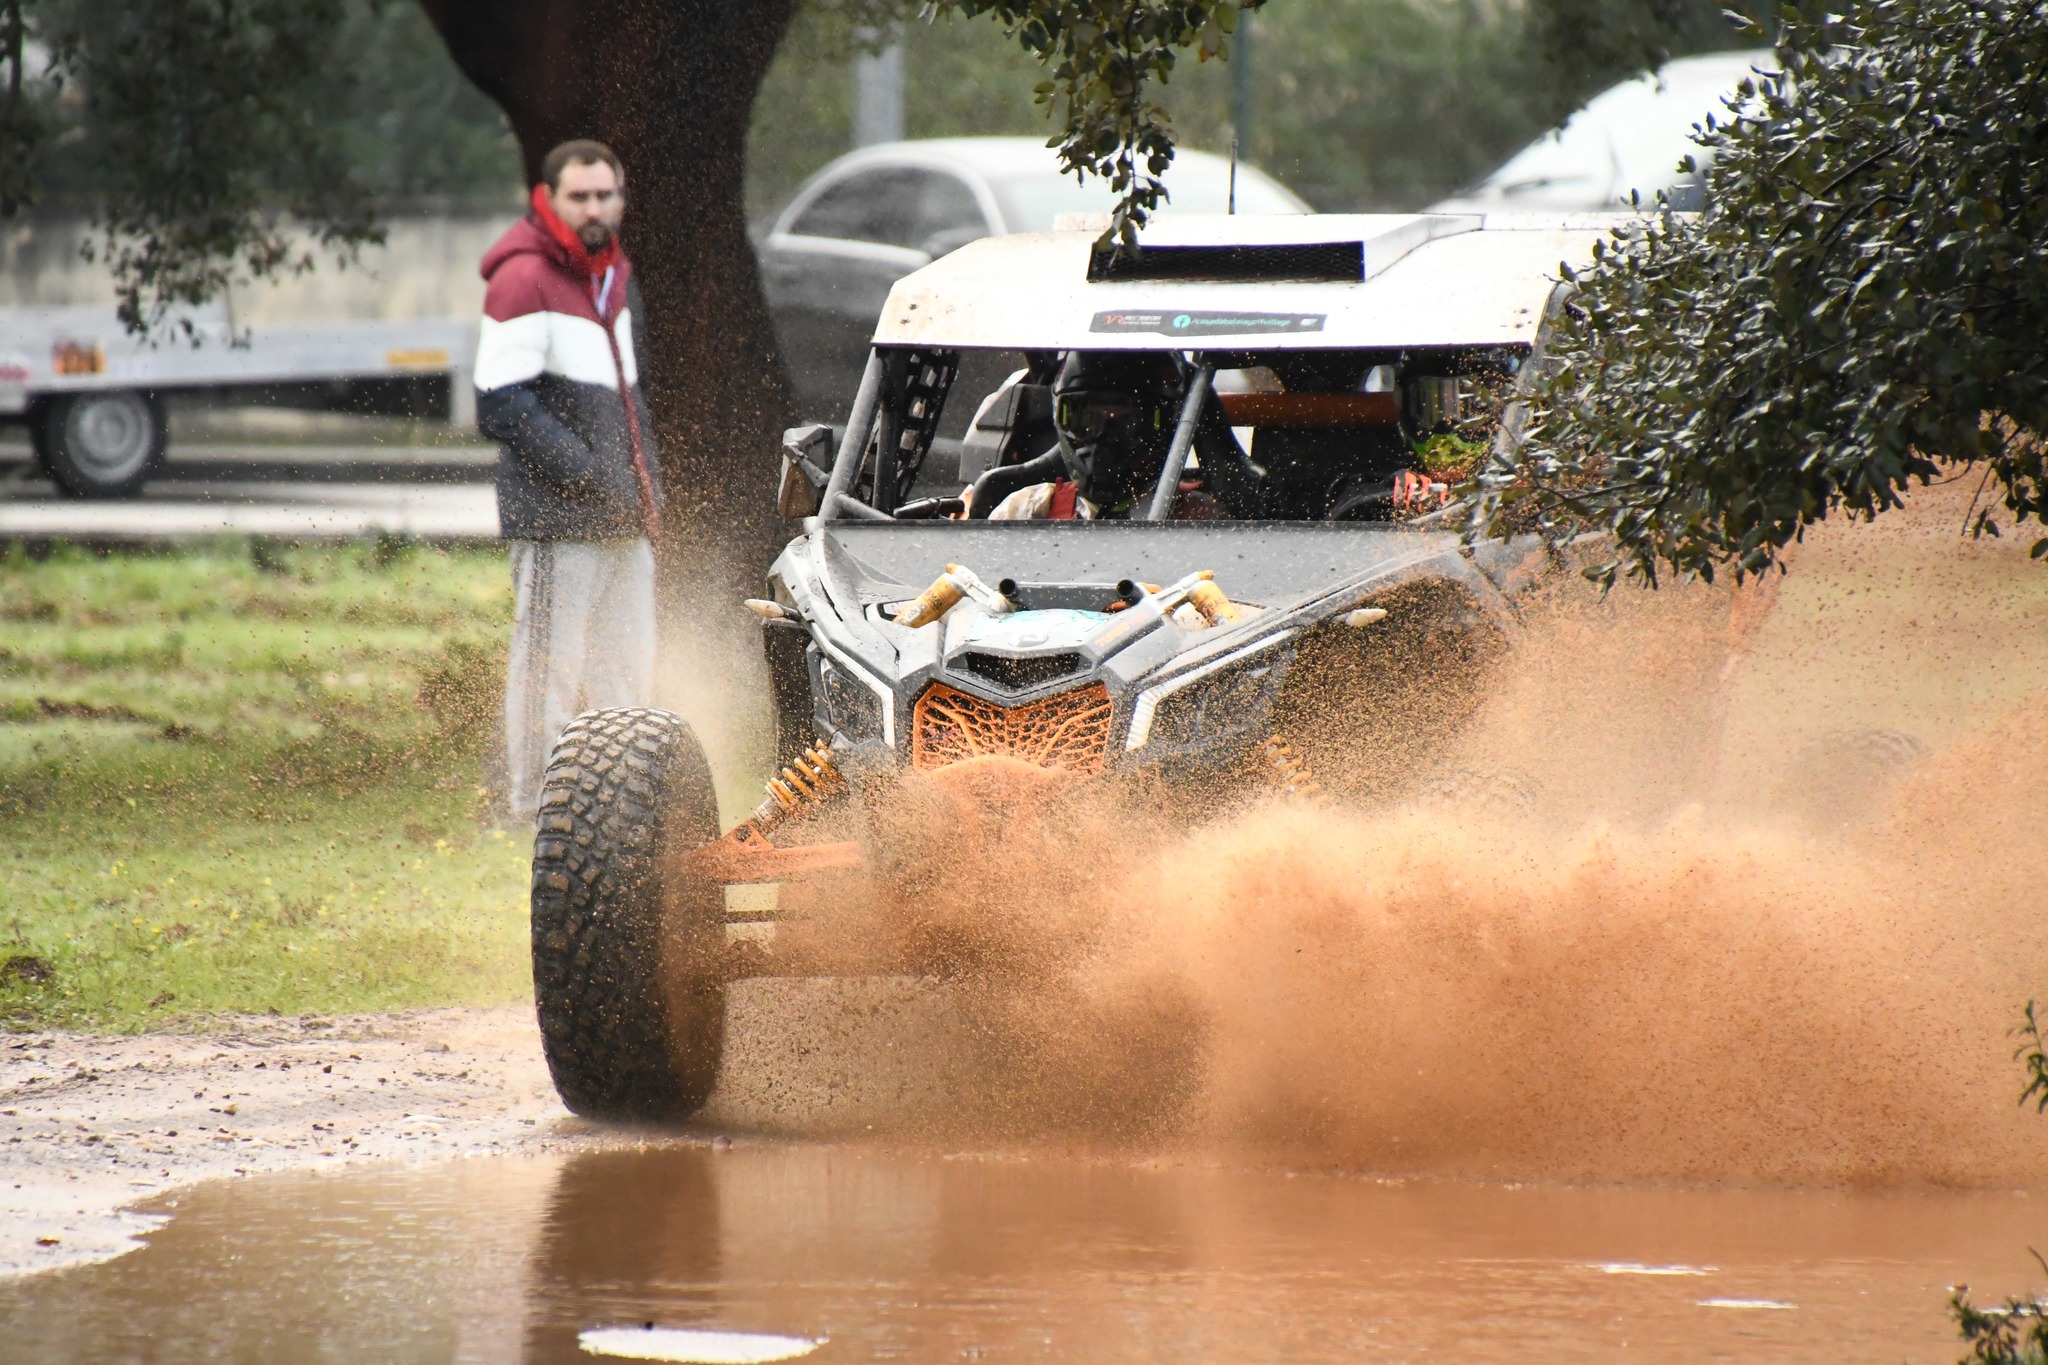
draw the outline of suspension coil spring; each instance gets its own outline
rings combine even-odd
[[[845,783],[828,750],[815,743],[766,783],[767,795],[749,819],[758,834],[764,835],[791,818],[802,815],[844,789]]]
[[[1282,794],[1313,805],[1326,805],[1329,798],[1310,772],[1305,759],[1294,750],[1282,736],[1276,734],[1262,743],[1258,751],[1277,790]]]

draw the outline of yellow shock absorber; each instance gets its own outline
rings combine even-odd
[[[1266,765],[1277,791],[1312,805],[1327,805],[1329,800],[1321,785],[1310,773],[1305,760],[1277,733],[1259,747],[1259,755]]]
[[[1212,572],[1205,570],[1200,572],[1199,579],[1188,590],[1187,599],[1211,626],[1234,624],[1242,618],[1242,612],[1214,582]]]
[[[958,575],[959,565],[948,564],[946,573],[940,575],[924,593],[900,610],[895,618],[896,624],[915,628],[936,621],[967,595],[967,588]]]
[[[788,820],[808,813],[817,806],[844,789],[845,783],[828,750],[823,745],[813,745],[766,783],[768,795],[755,810],[748,823],[763,837]]]

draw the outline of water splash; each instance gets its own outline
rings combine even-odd
[[[2048,1177],[2048,1127],[2019,1114],[2006,1030],[2024,1000],[2043,991],[2048,843],[2035,836],[2038,793],[2048,786],[2048,693],[2038,694],[2048,600],[2037,571],[2002,549],[1960,545],[1906,516],[1887,528],[1830,528],[1781,596],[1732,614],[1727,593],[1699,589],[1591,600],[1566,594],[1538,609],[1521,649],[1442,761],[1478,782],[1390,789],[1333,809],[1089,806],[1061,810],[1051,834],[978,863],[974,889],[950,885],[905,912],[958,943],[963,1021],[948,1045],[960,1084],[941,1113],[904,1117],[901,1126],[990,1138],[1050,1135],[1280,1164],[1502,1179],[2014,1184]],[[1840,736],[1880,725],[1923,737],[1816,803]]]

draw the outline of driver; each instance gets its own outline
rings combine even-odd
[[[1156,353],[1070,352],[1053,386],[1053,413],[1062,467],[1052,480],[1027,485],[1009,494],[988,514],[991,520],[1121,518],[1148,500],[1162,471],[1176,420],[1183,377],[1172,356]]]

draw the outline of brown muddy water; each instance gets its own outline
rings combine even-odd
[[[0,1285],[0,1340],[10,1361],[586,1361],[579,1335],[603,1327],[705,1328],[824,1340],[809,1360],[1188,1362],[1371,1360],[1954,1360],[1960,1353],[1944,1310],[1950,1283],[2016,1288],[2039,1279],[2024,1247],[2048,1234],[2037,1199],[2011,1193],[1775,1192],[1483,1185],[1033,1157],[947,1157],[874,1147],[744,1142],[730,1147],[658,1147],[556,1158],[482,1158],[433,1168],[269,1177],[196,1189],[153,1206],[172,1217],[139,1251],[111,1262]]]

